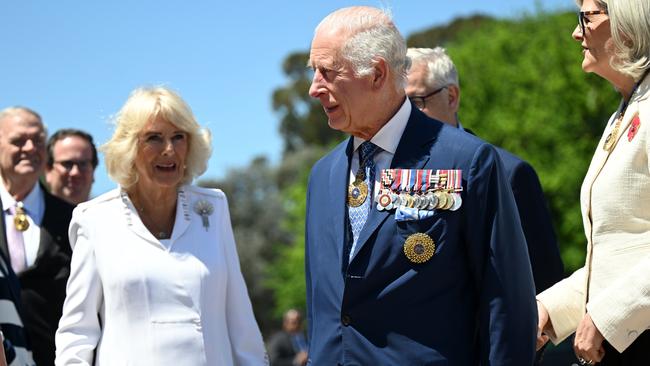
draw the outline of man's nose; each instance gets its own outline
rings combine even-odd
[[[309,95],[314,98],[318,98],[321,93],[322,95],[323,91],[323,87],[322,83],[323,79],[321,74],[319,70],[318,69],[314,71],[314,75],[312,79],[312,82],[309,89]]]

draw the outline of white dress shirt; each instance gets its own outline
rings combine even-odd
[[[185,186],[179,190],[175,222],[171,238],[163,244],[146,229],[126,193],[118,188],[76,207],[70,226],[70,242],[73,247],[71,270],[62,316],[56,336],[56,365],[93,365],[93,351],[97,349],[94,365],[210,366],[215,365],[267,365],[263,343],[240,269],[225,195],[221,191]],[[197,211],[197,203],[210,208],[212,212],[202,217]]]
[[[25,248],[25,257],[27,267],[33,265],[36,259],[40,245],[40,236],[41,232],[40,228],[45,210],[44,194],[39,184],[37,182],[34,187],[22,202],[29,224],[29,228],[23,232]],[[4,220],[7,225],[13,224],[11,215],[9,209],[15,205],[16,201],[6,189],[4,185],[0,183],[0,197],[4,211]]]

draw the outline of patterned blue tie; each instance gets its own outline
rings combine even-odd
[[[359,169],[365,169],[365,182],[368,187],[368,195],[364,202],[358,207],[349,206],[349,218],[353,236],[353,241],[350,250],[348,260],[352,257],[361,231],[367,219],[373,200],[375,176],[375,169],[374,156],[380,149],[378,146],[368,141],[366,141],[359,146]]]

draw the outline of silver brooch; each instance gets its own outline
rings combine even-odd
[[[207,232],[209,225],[209,217],[214,211],[214,207],[209,201],[205,200],[200,200],[195,203],[194,207],[194,211],[201,216],[203,225]]]

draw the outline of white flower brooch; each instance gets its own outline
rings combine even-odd
[[[194,207],[194,211],[201,216],[203,225],[207,232],[209,226],[209,217],[214,211],[214,207],[209,201],[205,200],[200,200],[195,203]]]

